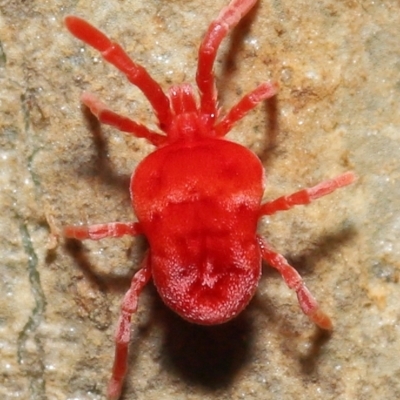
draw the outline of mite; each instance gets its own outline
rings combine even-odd
[[[173,85],[166,94],[144,68],[132,61],[123,49],[86,21],[74,16],[67,16],[64,23],[74,36],[98,50],[105,59],[123,73],[129,81],[140,89],[151,104],[157,119],[159,131],[153,131],[141,124],[114,112],[92,94],[84,93],[80,99],[100,121],[138,138],[144,138],[155,146],[155,150],[138,165],[131,178],[130,191],[133,209],[138,222],[116,222],[86,226],[65,226],[63,235],[68,238],[97,240],[101,238],[144,235],[149,243],[149,249],[140,267],[133,277],[130,288],[124,298],[115,336],[116,348],[112,374],[108,389],[108,399],[119,399],[126,373],[132,314],[137,310],[139,295],[151,279],[164,303],[183,318],[193,323],[206,325],[221,324],[237,316],[247,305],[255,293],[261,274],[262,260],[278,271],[288,286],[296,292],[301,309],[317,326],[328,330],[332,328],[331,320],[321,309],[295,269],[262,238],[257,233],[257,223],[261,217],[306,204],[353,182],[356,176],[350,171],[313,187],[261,204],[264,188],[264,169],[258,157],[248,149],[225,138],[232,126],[262,101],[276,95],[278,85],[270,82],[262,83],[245,96],[224,115],[220,115],[213,72],[213,66],[220,43],[258,0],[232,0],[209,26],[199,49],[196,79],[197,89],[189,84]]]

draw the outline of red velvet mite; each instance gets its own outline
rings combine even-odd
[[[163,301],[183,318],[193,323],[208,325],[225,323],[239,314],[247,305],[255,293],[261,274],[262,260],[279,271],[288,286],[296,292],[301,309],[313,322],[323,329],[332,329],[331,320],[320,308],[295,269],[262,238],[257,233],[257,223],[261,217],[308,203],[354,181],[356,177],[351,171],[314,186],[263,204],[264,178],[263,166],[255,154],[248,149],[225,138],[232,126],[262,101],[276,95],[277,85],[271,82],[263,83],[241,99],[227,114],[220,116],[213,73],[213,66],[220,43],[258,0],[232,0],[210,25],[199,48],[196,80],[198,91],[189,84],[173,85],[166,94],[143,67],[133,62],[121,47],[87,22],[75,16],[66,17],[65,22],[68,29],[74,36],[101,52],[103,58],[112,64],[143,92],[151,104],[157,118],[159,131],[153,131],[142,125],[112,111],[92,94],[84,93],[80,99],[101,122],[139,138],[145,138],[157,148],[139,164],[132,176],[130,186],[132,205],[138,222],[117,222],[87,226],[66,226],[63,235],[68,238],[97,240],[107,237],[146,235],[149,245],[149,249],[124,298],[115,336],[116,346],[114,364],[108,390],[109,399],[119,398],[126,373],[132,314],[137,310],[138,297],[151,278]]]

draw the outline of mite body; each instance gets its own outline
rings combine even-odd
[[[253,296],[261,273],[261,257],[255,235],[262,192],[263,168],[258,158],[243,146],[221,139],[208,138],[164,147],[151,154],[139,165],[132,179],[133,206],[150,246],[152,278],[164,302],[184,318],[192,322],[204,324],[215,324],[227,321],[239,313]]]
[[[196,80],[198,92],[190,84],[173,85],[166,95],[143,67],[132,61],[120,46],[82,19],[72,16],[65,18],[66,26],[73,35],[100,51],[103,57],[125,74],[129,81],[140,88],[151,104],[157,117],[159,131],[154,131],[126,117],[116,114],[92,94],[84,93],[80,99],[99,120],[133,136],[145,138],[157,148],[142,161],[132,175],[130,189],[133,208],[138,222],[116,222],[87,226],[65,226],[63,236],[81,240],[144,234],[148,240],[149,249],[124,298],[115,336],[116,346],[114,365],[108,392],[109,399],[117,399],[120,395],[126,371],[131,317],[137,308],[138,297],[148,281],[152,279],[163,301],[177,313],[190,322],[207,325],[225,323],[242,311],[255,293],[261,274],[262,259],[279,271],[288,286],[296,292],[301,309],[311,320],[323,329],[331,329],[332,325],[328,316],[323,312],[295,269],[262,238],[257,234],[257,223],[261,217],[310,202],[354,181],[356,177],[351,171],[314,186],[263,204],[261,202],[264,189],[264,169],[256,155],[244,147],[224,139],[232,126],[258,104],[276,94],[278,85],[264,82],[246,95],[224,116],[219,115],[213,72],[213,65],[219,45],[227,34],[254,5],[258,0],[233,0],[210,25],[200,46]]]

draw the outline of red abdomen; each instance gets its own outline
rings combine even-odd
[[[261,273],[261,259],[256,237],[258,213],[263,192],[263,169],[259,160],[252,152],[237,144],[221,139],[205,139],[166,146],[150,154],[138,167],[132,179],[131,188],[134,209],[150,245],[153,281],[165,303],[184,318],[192,322],[202,324],[213,324],[225,322],[238,314],[247,304],[253,295]]]

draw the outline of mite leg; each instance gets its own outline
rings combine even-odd
[[[147,255],[143,262],[140,270],[133,276],[130,288],[126,294],[122,303],[121,314],[117,326],[115,337],[115,342],[116,344],[114,362],[112,371],[112,375],[108,387],[108,398],[111,400],[117,400],[120,396],[125,375],[127,371],[128,349],[131,333],[131,315],[136,312],[138,304],[138,298],[146,284],[147,284],[151,277],[151,268],[149,255]]]
[[[159,122],[159,127],[164,131],[169,127],[171,120],[171,113],[169,99],[158,84],[141,65],[134,63],[120,45],[111,41],[108,37],[83,19],[73,16],[67,16],[65,19],[65,24],[68,30],[76,37],[99,51],[104,59],[112,64],[126,76],[129,81],[140,89],[150,102],[155,112]]]
[[[253,7],[257,0],[233,0],[227,7],[223,8],[218,16],[210,25],[199,49],[198,58],[198,64],[196,78],[197,85],[201,94],[201,113],[207,115],[212,119],[216,118],[217,113],[216,94],[214,78],[212,71],[217,52],[221,42],[226,36],[229,31],[234,28],[248,11]]]
[[[270,215],[280,211],[287,210],[297,205],[305,205],[342,187],[353,183],[357,178],[353,172],[347,172],[332,179],[324,181],[313,187],[301,190],[290,195],[284,196],[270,202],[266,203],[260,206],[259,216]]]
[[[129,133],[138,138],[144,138],[157,147],[166,141],[167,137],[150,130],[143,125],[137,123],[126,117],[120,115],[114,112],[105,104],[94,95],[91,93],[86,92],[81,95],[81,100],[91,111],[98,119],[102,123],[104,123],[114,127],[123,132]]]
[[[215,128],[217,137],[225,136],[231,129],[234,124],[241,119],[258,104],[264,100],[272,97],[277,93],[278,85],[275,83],[263,83],[254,90],[245,96],[224,116],[220,122],[216,124]]]
[[[135,222],[130,223],[114,222],[113,223],[90,225],[76,226],[65,226],[63,230],[63,236],[67,238],[71,238],[79,240],[89,239],[96,240],[102,239],[108,237],[118,238],[124,235],[130,235],[134,236],[138,235],[142,233],[140,224]]]
[[[330,319],[320,308],[317,302],[305,285],[301,277],[293,267],[289,265],[286,259],[281,255],[273,250],[265,240],[258,236],[257,239],[258,240],[261,252],[263,258],[269,265],[278,270],[288,286],[296,292],[299,304],[302,310],[310,319],[312,321],[321,328],[327,330],[332,330],[332,323]]]

